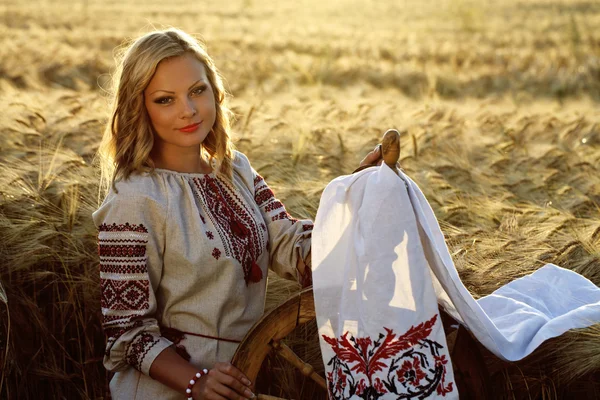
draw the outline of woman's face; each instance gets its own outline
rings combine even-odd
[[[155,148],[160,151],[179,152],[195,147],[199,150],[199,145],[203,142],[215,123],[216,115],[215,98],[203,64],[190,53],[185,55],[163,60],[159,64],[155,73],[144,92],[144,99],[146,108],[155,132]]]

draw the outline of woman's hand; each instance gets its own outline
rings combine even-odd
[[[219,362],[209,372],[198,380],[192,389],[192,395],[195,400],[243,400],[255,398],[251,390],[251,382],[241,371],[229,363]]]
[[[380,165],[383,161],[381,150],[381,146],[379,143],[374,149],[365,156],[361,162],[360,161],[359,167],[362,167],[366,165]]]

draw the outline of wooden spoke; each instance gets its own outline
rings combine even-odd
[[[261,318],[255,325],[242,341],[232,359],[232,364],[245,373],[251,381],[255,381],[261,366],[264,360],[272,348],[271,343],[281,340],[291,333],[298,326],[306,323],[315,319],[315,310],[312,286],[295,295],[275,309]]]
[[[325,390],[327,390],[327,385],[325,379],[314,371],[314,367],[311,365],[305,362],[299,357],[286,345],[277,340],[276,340],[271,343],[271,345],[277,352],[281,356],[300,371],[304,376],[309,377],[317,383],[321,387]]]

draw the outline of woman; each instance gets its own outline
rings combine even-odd
[[[229,134],[229,113],[222,81],[212,60],[196,40],[180,30],[171,29],[145,34],[127,48],[118,67],[115,82],[112,119],[106,129],[101,147],[103,185],[107,188],[107,197],[93,216],[99,231],[103,324],[107,339],[104,366],[115,374],[110,383],[113,399],[179,399],[185,397],[196,399],[253,399],[252,384],[239,370],[228,363],[241,339],[262,314],[265,300],[267,267],[289,279],[297,279],[305,286],[310,284],[310,249],[311,221],[293,219],[242,153],[233,150]],[[373,150],[361,164],[378,159],[378,150]]]

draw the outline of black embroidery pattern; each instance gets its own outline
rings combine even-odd
[[[327,364],[330,370],[327,374],[330,398],[337,400],[347,399],[355,395],[365,400],[375,400],[391,394],[397,399],[425,399],[434,394],[444,396],[453,391],[453,382],[446,383],[446,367],[448,360],[445,355],[439,355],[443,346],[428,338],[437,319],[437,314],[431,319],[411,328],[402,335],[398,336],[390,329],[384,328],[386,334],[380,333],[377,339],[373,341],[370,337],[356,338],[347,332],[338,339],[323,335],[323,339],[331,346],[335,354]],[[374,377],[375,372],[383,372]]]

